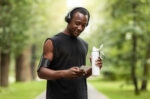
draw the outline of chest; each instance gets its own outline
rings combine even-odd
[[[71,41],[67,41],[63,42],[64,41],[60,42],[59,41],[59,45],[57,49],[58,49],[59,55],[68,56],[76,58],[81,57],[85,57],[87,53],[87,49],[86,45],[82,42],[78,40],[69,40]]]

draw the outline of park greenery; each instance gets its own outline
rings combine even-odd
[[[40,82],[34,81],[31,82],[21,82],[13,83],[9,86],[11,87],[5,88],[0,88],[0,99],[34,99],[34,97],[36,97],[43,92],[46,87],[47,86],[42,86],[47,83],[44,81]]]
[[[98,90],[103,92],[107,96],[111,99],[125,99],[115,95],[123,93],[125,94],[121,97],[131,96],[134,99],[137,97],[139,97],[135,99],[148,99],[149,87],[148,88],[150,75],[149,73],[150,69],[150,37],[149,39],[150,31],[150,0],[82,0],[83,6],[87,8],[91,14],[89,25],[81,35],[81,38],[88,42],[89,47],[89,51],[87,57],[87,65],[91,66],[89,59],[91,52],[93,46],[99,47],[102,43],[104,46],[102,50],[105,55],[103,59],[103,67],[101,71],[101,78],[97,80],[89,80],[89,82],[95,86]],[[27,89],[29,84],[30,91],[26,91],[31,93],[31,99],[37,95],[44,90],[44,83],[36,82],[37,78],[36,71],[42,52],[44,42],[47,37],[50,37],[60,32],[65,28],[66,24],[64,21],[64,17],[71,8],[69,8],[66,2],[72,0],[58,0],[60,1],[52,0],[0,0],[0,98],[5,99],[10,99],[7,97],[12,97],[10,93],[12,92],[12,95],[16,93],[20,90]],[[32,87],[31,89],[32,84],[34,88],[39,88],[37,92],[32,94]],[[14,78],[13,83],[11,83],[10,78]],[[26,86],[22,88],[22,89],[18,86]],[[123,86],[121,88],[117,86]],[[111,92],[114,91],[114,94]]]
[[[113,99],[149,99],[150,96],[149,91],[141,92],[140,95],[133,94],[133,87],[132,83],[128,82],[120,81],[119,80],[115,81],[111,81],[103,80],[99,78],[93,78],[95,79],[91,79],[87,81],[94,86],[97,90],[106,96],[108,97],[106,98]]]

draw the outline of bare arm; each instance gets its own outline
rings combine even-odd
[[[81,75],[83,71],[80,71],[78,67],[73,67],[69,69],[65,70],[53,70],[48,68],[42,67],[40,67],[38,74],[39,77],[43,79],[52,80],[54,80],[62,78],[75,78],[81,76]],[[53,59],[53,54],[54,56],[53,51],[53,45],[51,40],[47,40],[45,43],[44,48],[44,56],[42,57],[49,59],[51,62]]]

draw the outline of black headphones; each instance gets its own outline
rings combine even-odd
[[[70,11],[68,13],[65,17],[65,21],[68,23],[70,23],[70,22],[72,18],[72,13],[77,9],[84,9],[88,14],[88,20],[87,27],[89,22],[90,16],[89,12],[86,8],[80,7],[76,7],[74,8]]]

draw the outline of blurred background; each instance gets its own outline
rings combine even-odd
[[[56,34],[62,31],[66,28],[67,23],[65,23],[64,18],[68,12],[74,7],[81,6],[87,8],[91,14],[91,18],[88,26],[85,30],[80,37],[87,41],[89,45],[89,51],[87,57],[87,65],[91,66],[89,59],[93,46],[99,47],[102,43],[104,47],[102,50],[105,55],[103,58],[103,67],[99,77],[93,77],[89,78],[88,83],[92,84],[97,90],[101,92],[110,99],[131,99],[149,99],[150,95],[149,80],[150,76],[150,20],[150,0],[0,0],[0,99],[33,99],[46,89],[46,81],[38,79],[36,72],[37,67],[42,53],[44,40],[48,37],[51,37]]]

